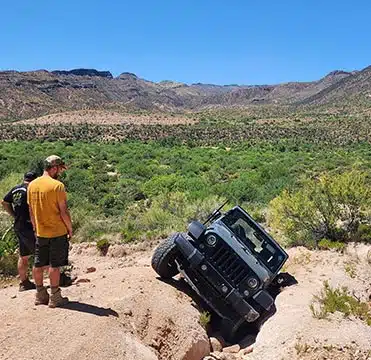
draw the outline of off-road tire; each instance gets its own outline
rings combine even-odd
[[[178,251],[175,243],[175,239],[178,234],[173,234],[166,240],[159,245],[155,250],[152,257],[151,263],[152,267],[156,272],[159,276],[165,279],[169,279],[178,274],[179,272],[176,264],[175,259],[178,253]]]

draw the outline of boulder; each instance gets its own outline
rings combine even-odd
[[[221,352],[223,347],[221,341],[215,337],[210,337],[210,343],[211,349],[213,352],[217,351]]]

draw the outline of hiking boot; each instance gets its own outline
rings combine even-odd
[[[37,291],[35,301],[35,305],[48,305],[49,301],[49,295],[45,287],[41,288],[43,289]]]
[[[26,279],[26,280],[20,283],[19,286],[19,292],[23,292],[24,291],[36,289],[36,285],[28,279]]]
[[[66,304],[70,301],[69,300],[67,297],[62,297],[60,288],[57,291],[50,296],[49,303],[49,307],[52,308],[53,308],[65,305]]]

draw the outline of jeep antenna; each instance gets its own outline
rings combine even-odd
[[[208,222],[216,216],[219,212],[228,202],[228,200],[226,200],[219,208],[215,209],[203,224],[205,225]]]

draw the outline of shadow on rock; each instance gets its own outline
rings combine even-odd
[[[63,306],[64,309],[72,310],[99,316],[110,316],[119,317],[118,313],[115,311],[109,308],[104,308],[89,304],[79,302],[75,301],[71,301]]]

